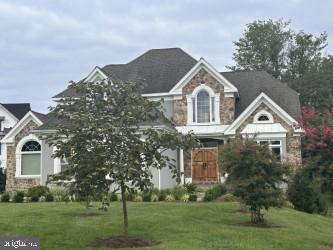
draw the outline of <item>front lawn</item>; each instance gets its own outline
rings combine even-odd
[[[248,215],[237,212],[239,208],[238,203],[139,203],[129,202],[129,230],[132,235],[145,239],[160,241],[163,243],[153,249],[264,249],[301,249],[333,249],[333,218],[307,214],[288,209],[273,209],[267,215],[267,219],[274,226],[270,228],[257,228],[242,226],[240,224],[249,220]],[[122,225],[121,202],[114,202],[107,213],[99,211],[95,208],[90,209],[91,212],[97,212],[96,216],[82,216],[86,211],[84,207],[78,203],[26,203],[22,204],[6,203],[0,203],[0,236],[31,236],[40,237],[42,249],[82,249],[92,242],[122,233]]]

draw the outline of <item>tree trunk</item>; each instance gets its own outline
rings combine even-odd
[[[128,218],[127,209],[125,193],[125,188],[124,183],[121,183],[121,195],[122,199],[123,213],[124,224],[123,227],[123,232],[126,236],[128,233]]]

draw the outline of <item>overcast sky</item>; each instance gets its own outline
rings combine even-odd
[[[260,0],[234,0],[230,1],[218,0],[170,0],[166,1],[122,0],[113,1],[109,0],[69,0],[20,0],[0,0],[0,102],[30,102],[34,110],[47,113],[47,107],[52,104],[51,97],[64,89],[70,80],[79,80],[89,74],[95,65],[101,66],[112,63],[125,63],[152,48],[180,47],[196,58],[203,57],[220,70],[225,70],[225,66],[232,64],[233,42],[239,38],[243,32],[246,24],[254,20],[275,19],[281,18],[292,21],[291,28],[304,31],[318,35],[325,30],[329,35],[329,45],[325,52],[332,53],[333,47],[333,1],[287,0],[278,1]]]

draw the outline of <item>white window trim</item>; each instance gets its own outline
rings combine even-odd
[[[220,93],[216,93],[209,87],[203,84],[199,85],[201,86],[196,87],[193,91],[191,95],[187,95],[187,125],[204,125],[219,124],[220,122],[219,107],[220,109]],[[197,114],[197,97],[198,93],[203,90],[207,92],[209,96],[210,116],[210,122],[204,123],[198,123],[197,120],[198,115]],[[195,104],[196,102],[195,108],[195,112],[196,120],[194,123],[193,118],[193,110],[192,99],[195,99]],[[213,123],[212,119],[213,117],[211,99],[213,96],[214,98],[214,116],[215,120]]]
[[[272,152],[272,148],[279,148],[280,150],[280,159],[282,162],[285,158],[286,157],[284,153],[284,149],[283,146],[286,146],[281,139],[275,139],[271,138],[273,139],[257,139],[257,143],[260,144],[260,142],[268,142],[268,144],[267,144],[270,151],[271,152]],[[271,144],[272,141],[278,141],[281,143],[279,144]]]
[[[21,151],[24,144],[29,141],[37,141],[41,146],[41,151],[37,153],[41,154],[40,155],[40,172],[41,174],[42,165],[42,144],[40,140],[34,135],[31,134],[21,139],[21,141],[17,144],[16,149],[16,167],[15,178],[40,178],[42,174],[36,175],[22,175],[22,168],[21,164],[22,160],[22,154],[34,154],[33,152],[25,153]]]
[[[274,123],[274,119],[272,115],[270,114],[272,113],[270,113],[265,110],[262,110],[258,112],[254,117],[253,123]],[[267,121],[260,121],[258,120],[260,116],[261,116],[263,115],[267,116],[269,120]]]

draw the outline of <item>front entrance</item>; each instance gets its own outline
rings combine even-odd
[[[218,153],[217,148],[205,148],[201,149],[193,149],[192,152],[192,182],[197,183],[206,183],[217,182],[218,180],[218,176],[217,157]]]

